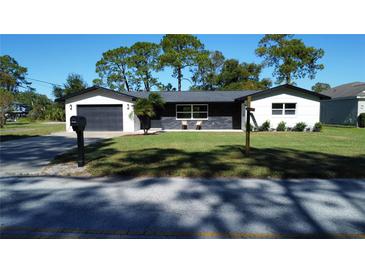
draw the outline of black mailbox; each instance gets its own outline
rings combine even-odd
[[[86,118],[82,116],[72,116],[70,119],[70,124],[75,132],[77,133],[78,154],[78,167],[80,167],[84,166],[84,135],[83,133],[85,129],[86,125]]]
[[[82,116],[72,116],[70,119],[70,123],[74,131],[84,131],[84,130],[86,126],[86,118]]]

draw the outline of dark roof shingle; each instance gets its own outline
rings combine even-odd
[[[179,102],[233,102],[236,98],[251,95],[259,91],[184,91],[180,92],[174,91],[166,91],[162,92],[158,92],[163,98],[165,102],[172,102],[170,103]],[[150,92],[131,92],[127,93],[137,97],[141,97],[146,98]]]
[[[176,103],[181,102],[185,103],[212,102],[229,102],[240,101],[244,100],[248,96],[258,94],[266,93],[272,91],[278,90],[284,87],[288,88],[304,93],[310,94],[318,97],[322,99],[331,99],[325,95],[324,95],[307,90],[297,87],[286,84],[265,90],[261,90],[229,91],[183,91],[179,92],[175,91],[153,91],[161,95],[165,102],[170,103]],[[70,94],[64,97],[56,100],[61,101],[93,91],[100,90],[107,92],[111,92],[119,95],[120,96],[128,96],[134,100],[138,98],[147,98],[150,92],[141,91],[129,92],[119,92],[109,89],[102,87],[94,86],[75,93]]]
[[[322,94],[329,96],[333,98],[334,98],[357,97],[363,93],[365,96],[365,82],[351,82],[353,83],[349,83],[338,86],[322,92]]]

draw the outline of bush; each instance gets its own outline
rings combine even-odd
[[[65,121],[65,113],[64,108],[62,105],[54,104],[52,105],[50,105],[46,110],[45,119],[53,121]]]
[[[322,124],[319,122],[315,123],[315,124],[313,128],[313,132],[320,132],[322,129]]]
[[[45,107],[41,105],[37,104],[38,105],[33,106],[32,110],[29,112],[28,117],[31,121],[42,120],[46,119],[45,118],[46,111],[46,107]]]
[[[358,118],[358,126],[362,128],[364,128],[365,126],[365,113],[361,113]]]
[[[285,131],[286,129],[286,123],[283,121],[281,121],[278,125],[276,129],[278,131]]]
[[[269,131],[270,129],[270,121],[268,120],[264,122],[259,129],[261,131]]]
[[[293,127],[293,131],[297,131],[300,132],[304,131],[307,126],[304,122],[300,122],[298,123]]]
[[[256,127],[254,125],[250,124],[249,128],[250,126],[250,131],[255,131],[256,129]]]

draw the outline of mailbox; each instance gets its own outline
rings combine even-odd
[[[72,116],[70,119],[70,124],[75,132],[77,133],[78,156],[78,167],[83,167],[84,165],[84,133],[83,135],[86,125],[86,118],[82,116]]]
[[[77,132],[80,131],[84,131],[84,130],[86,126],[86,118],[82,116],[72,116],[70,119],[70,125],[72,126],[73,130]]]

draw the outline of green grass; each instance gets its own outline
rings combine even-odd
[[[365,129],[330,127],[326,126],[321,133],[297,132],[258,132],[252,133],[252,149],[250,155],[244,154],[244,133],[236,133],[174,132],[143,136],[125,136],[107,140],[87,147],[86,152],[87,168],[90,173],[97,176],[112,175],[135,176],[172,176],[195,177],[223,177],[298,178],[365,178]],[[57,157],[55,163],[72,161],[76,159],[75,151]]]
[[[63,124],[47,124],[44,122],[30,122],[24,119],[16,122],[9,122],[3,127],[5,128],[0,128],[0,141],[2,142],[12,140],[29,137],[34,137],[38,136],[45,135],[55,132],[64,131],[66,126]]]

